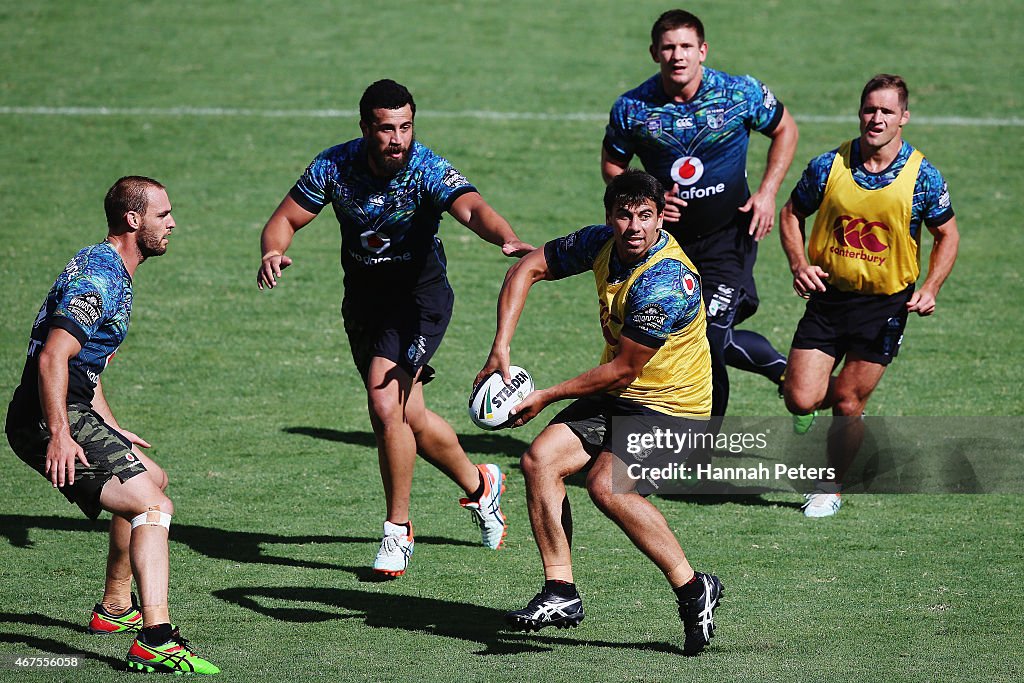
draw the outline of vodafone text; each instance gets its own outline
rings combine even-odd
[[[725,191],[725,183],[717,183],[719,184],[704,188],[678,189],[677,196],[685,200],[698,199],[719,194]]]
[[[385,256],[379,257],[365,256],[350,249],[349,254],[351,258],[358,262],[368,266],[380,265],[381,264],[399,262],[412,262],[412,254],[409,252],[393,256]]]

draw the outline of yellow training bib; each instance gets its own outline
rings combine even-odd
[[[632,383],[624,389],[610,393],[636,402],[659,412],[677,416],[709,416],[711,408],[711,368],[704,307],[700,304],[697,317],[682,330],[672,333]],[[664,259],[673,259],[682,263],[696,275],[696,269],[673,237],[669,234],[667,244],[631,273],[623,282],[608,283],[610,261],[615,242],[611,239],[599,252],[593,266],[600,304],[600,319],[606,343],[601,360],[602,364],[609,362],[619,353],[621,333],[625,316],[625,308],[630,289],[641,274]],[[697,278],[688,274],[683,279],[682,287],[700,287]]]
[[[919,241],[910,235],[910,224],[914,189],[923,155],[915,149],[895,180],[886,187],[872,190],[860,187],[853,178],[851,166],[851,141],[841,146],[833,162],[808,244],[808,260],[829,274],[828,283],[840,290],[870,294],[895,294],[918,280],[919,270]]]

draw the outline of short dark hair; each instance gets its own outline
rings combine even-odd
[[[143,176],[125,176],[116,181],[106,194],[104,201],[104,207],[108,228],[113,229],[119,228],[127,212],[145,213],[148,207],[148,188],[166,189],[164,185],[154,179]]]
[[[897,91],[900,105],[906,111],[908,107],[909,95],[907,84],[904,79],[899,75],[887,74],[882,73],[876,75],[869,80],[862,91],[860,102],[862,108],[868,95],[875,91],[885,89],[893,89]]]
[[[680,9],[672,9],[661,14],[652,27],[651,32],[651,45],[657,47],[661,36],[666,32],[680,28],[691,28],[696,32],[700,45],[705,42],[704,26],[700,19],[690,12]]]
[[[642,204],[647,200],[653,201],[659,214],[663,213],[666,203],[664,187],[655,177],[639,169],[629,168],[611,180],[607,186],[604,196],[604,204],[606,213],[611,213],[617,206],[624,207],[632,207]]]
[[[409,104],[414,117],[417,109],[411,93],[406,87],[390,79],[382,79],[371,84],[364,92],[359,102],[360,120],[368,125],[374,121],[374,109],[380,109],[398,110]]]

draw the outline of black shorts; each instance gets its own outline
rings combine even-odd
[[[428,363],[439,347],[452,316],[454,295],[447,283],[437,286],[411,292],[402,297],[375,297],[372,292],[346,293],[341,310],[354,361],[365,385],[372,357],[381,357],[391,360],[411,376],[423,367],[419,382],[426,383],[435,375]]]
[[[82,448],[90,465],[86,467],[76,461],[74,483],[59,488],[60,492],[71,502],[77,504],[89,518],[96,519],[102,510],[99,499],[102,488],[115,475],[122,483],[139,474],[146,472],[146,468],[132,450],[131,443],[104,421],[101,416],[88,406],[75,404],[67,406],[71,435]],[[13,451],[27,464],[49,480],[45,470],[46,453],[50,437],[46,424],[41,420],[29,424],[17,422],[9,412],[6,427],[7,437]]]
[[[757,310],[759,303],[753,272],[759,243],[748,234],[750,215],[738,213],[738,219],[721,230],[706,235],[677,237],[683,250],[696,267],[700,277],[708,324],[723,327],[732,327],[752,316]],[[675,236],[674,224],[669,224],[665,228]]]
[[[584,397],[576,400],[557,414],[549,424],[565,424],[580,440],[585,451],[593,458],[603,451],[611,452],[615,456],[614,475],[618,492],[632,490],[646,497],[660,488],[657,483],[645,479],[633,480],[625,476],[631,464],[655,467],[674,462],[681,464],[687,460],[692,451],[666,453],[635,452],[631,445],[631,437],[653,430],[668,428],[679,433],[686,431],[706,432],[708,427],[707,420],[669,416],[627,399],[604,395]],[[621,432],[613,435],[611,425]]]
[[[813,294],[807,303],[805,313],[799,323],[792,342],[792,348],[819,350],[835,358],[837,362],[849,354],[873,363],[887,366],[898,353],[908,317],[906,305],[915,290],[913,285],[893,295],[872,295],[838,291],[831,288],[825,292]]]
[[[602,398],[589,396],[577,399],[563,409],[550,421],[549,425],[558,424],[566,424],[580,440],[586,452],[592,457],[597,456],[605,446],[606,441],[608,418],[606,401]]]

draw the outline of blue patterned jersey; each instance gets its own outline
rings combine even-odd
[[[737,218],[737,210],[751,196],[746,180],[746,158],[751,129],[768,135],[776,128],[785,108],[767,87],[751,76],[734,76],[704,66],[700,87],[693,99],[685,103],[675,102],[665,93],[658,73],[638,87],[621,95],[612,107],[604,141],[605,150],[612,159],[627,163],[634,155],[638,156],[645,170],[659,180],[668,191],[677,183],[679,196],[688,201],[678,228],[672,227],[674,237],[686,241],[687,235],[706,234],[718,230]]]
[[[915,183],[910,224],[911,237],[918,238],[922,221],[927,227],[937,227],[952,219],[954,215],[946,182],[938,170],[924,158]],[[834,159],[838,152],[837,148],[811,160],[791,195],[793,207],[803,216],[808,216],[816,212],[819,208]],[[852,175],[855,182],[862,188],[872,190],[886,187],[895,179],[906,164],[914,149],[908,142],[903,141],[900,151],[890,166],[879,173],[873,173],[863,168],[858,139],[853,141],[851,152]]]
[[[16,390],[12,408],[22,415],[41,416],[40,398],[38,388],[38,358],[51,328],[61,328],[75,337],[82,346],[78,354],[69,360],[69,383],[66,402],[91,404],[100,374],[127,335],[132,305],[132,281],[119,254],[108,242],[102,242],[82,249],[68,264],[52,286],[33,324],[28,350],[28,356],[20,385]]]
[[[388,290],[405,289],[423,284],[446,283],[446,258],[437,232],[442,215],[458,197],[476,189],[449,162],[418,142],[413,142],[407,167],[388,180],[373,175],[368,165],[364,139],[359,138],[325,150],[315,158],[291,190],[289,195],[304,209],[317,214],[328,203],[332,204],[341,229],[341,258],[347,288],[354,285]]]
[[[626,336],[649,347],[659,348],[672,333],[682,330],[695,320],[702,305],[700,287],[684,286],[683,279],[688,276],[690,283],[699,282],[699,277],[683,263],[674,259],[666,258],[642,273],[632,285],[627,297],[626,314],[623,329]],[[544,251],[548,269],[555,280],[590,271],[600,250],[612,239],[613,229],[605,225],[591,225],[545,244]],[[663,231],[658,240],[641,261],[628,265],[621,263],[614,248],[611,253],[609,282],[624,282],[636,268],[640,267],[667,244],[669,236]]]

